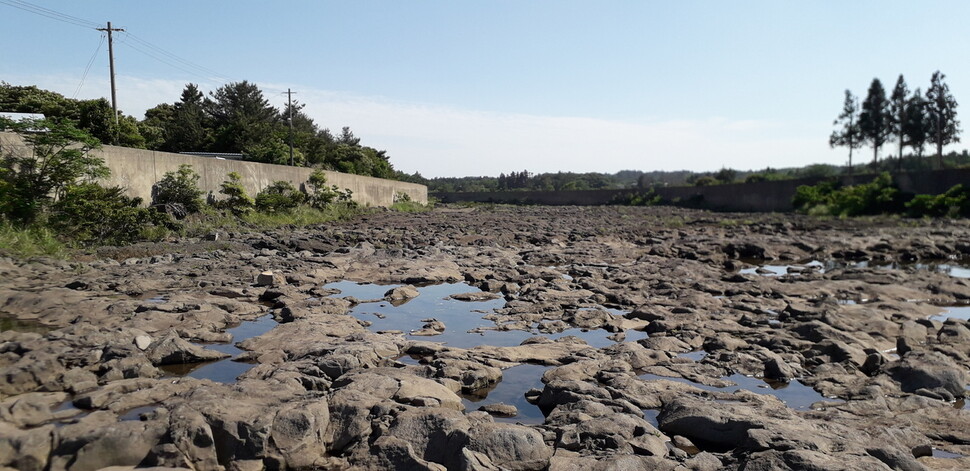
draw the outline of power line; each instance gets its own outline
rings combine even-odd
[[[56,11],[20,0],[0,0],[0,4],[3,4],[58,21],[90,29],[97,29],[101,24]]]
[[[171,59],[172,60],[187,67],[192,68],[219,79],[226,81],[232,81],[228,77],[204,66],[199,65],[181,57],[132,34],[126,34],[126,39],[130,39],[134,41],[156,53]]]
[[[105,41],[106,35],[102,34],[101,39],[97,48],[95,52],[91,57],[86,66],[83,74],[79,84],[72,97],[72,99],[77,97],[85,81],[91,67],[101,49]]]

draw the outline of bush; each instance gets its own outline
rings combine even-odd
[[[694,186],[708,186],[715,185],[721,182],[712,176],[703,176],[698,178],[694,182]]]
[[[306,195],[298,190],[290,183],[286,181],[276,181],[258,193],[255,199],[255,205],[257,210],[261,212],[273,213],[278,212],[289,212],[301,204],[306,200]]]
[[[52,227],[58,232],[66,235],[76,242],[83,244],[124,244],[136,241],[144,228],[154,225],[164,226],[171,221],[163,214],[140,206],[141,202],[140,198],[131,198],[124,195],[124,190],[119,187],[105,187],[91,182],[68,187],[63,197],[53,206],[50,221]]]
[[[961,216],[965,217],[970,216],[970,189],[965,188],[961,185],[957,184],[942,194],[938,195],[917,195],[905,205],[907,209],[907,214],[912,217],[956,217]]]
[[[226,195],[226,199],[216,203],[217,207],[229,210],[234,214],[238,216],[245,214],[253,209],[255,202],[246,192],[244,188],[240,182],[241,178],[239,174],[235,172],[231,172],[227,175],[228,179],[221,184],[220,194]]]
[[[885,214],[901,212],[903,206],[902,195],[893,183],[890,175],[884,172],[869,183],[844,187],[840,187],[838,183],[834,181],[824,182],[814,186],[802,186],[798,187],[792,201],[794,207],[800,211],[815,215],[851,216]]]
[[[352,200],[352,190],[342,190],[338,186],[334,185],[328,187],[325,172],[318,169],[313,172],[308,179],[307,186],[309,191],[308,202],[311,206],[317,209],[322,209],[334,203],[355,204]],[[399,194],[395,194],[395,202],[398,195]]]
[[[204,204],[202,196],[204,192],[198,188],[199,175],[193,171],[191,165],[181,164],[178,170],[165,173],[162,179],[155,184],[153,204],[158,205],[181,205],[187,213],[195,213],[200,211]]]

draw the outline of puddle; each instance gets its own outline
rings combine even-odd
[[[644,419],[648,422],[655,427],[659,427],[659,423],[658,418],[660,411],[659,409],[643,409]]]
[[[702,360],[706,357],[708,353],[703,350],[696,351],[679,354],[678,357],[684,358],[688,358],[696,362],[698,362]]]
[[[430,318],[444,323],[445,329],[441,334],[426,336],[412,336],[412,338],[444,343],[450,346],[461,348],[470,348],[481,345],[502,346],[518,346],[529,337],[541,336],[554,340],[568,336],[579,337],[596,349],[609,346],[617,342],[609,338],[615,333],[600,329],[587,330],[574,328],[553,334],[542,334],[535,331],[513,330],[496,330],[496,324],[483,316],[503,307],[506,301],[502,298],[482,301],[466,301],[451,299],[450,295],[482,292],[481,290],[465,283],[452,283],[418,287],[419,296],[404,303],[395,305],[385,301],[357,305],[349,313],[356,318],[371,323],[369,329],[376,332],[385,331],[398,331],[409,334],[420,331]],[[360,284],[345,281],[325,285],[324,288],[342,290],[335,297],[352,296],[361,300],[380,299],[387,291],[397,285],[382,285]],[[630,329],[625,332],[624,342],[640,340],[647,337],[647,332]],[[624,310],[603,308],[608,312],[623,316]]]
[[[540,409],[526,400],[524,394],[532,388],[543,388],[542,376],[549,366],[526,364],[521,364],[502,371],[503,376],[500,382],[490,389],[478,391],[476,395],[462,395],[462,401],[467,411],[474,411],[486,404],[501,403],[512,405],[517,408],[518,414],[513,417],[494,417],[495,421],[515,423],[519,422],[527,424],[540,424],[544,422],[544,416]]]
[[[935,448],[932,448],[932,457],[936,458],[949,459],[955,459],[964,458],[965,455],[959,454],[960,453],[949,452]]]
[[[701,384],[682,378],[667,377],[650,374],[642,374],[640,378],[646,380],[666,380],[684,383],[700,389],[715,392],[723,392],[732,393],[742,389],[758,394],[772,395],[781,400],[791,408],[798,410],[809,410],[812,404],[819,401],[830,401],[832,400],[823,396],[812,388],[794,380],[789,383],[779,382],[767,382],[759,378],[751,377],[740,374],[734,374],[720,379],[732,381],[738,385],[720,388]]]
[[[136,421],[141,420],[141,415],[146,414],[152,412],[160,406],[159,404],[153,404],[151,405],[143,406],[130,409],[119,415],[119,420],[124,421]]]
[[[205,348],[229,354],[231,357],[212,362],[169,365],[159,367],[167,376],[190,377],[198,379],[207,379],[222,383],[236,383],[237,377],[255,366],[254,363],[237,362],[231,360],[244,351],[235,346],[235,342],[240,342],[249,338],[258,336],[267,332],[278,324],[272,316],[267,314],[253,321],[246,321],[235,327],[225,330],[233,336],[233,343],[223,343],[201,344]]]
[[[41,334],[45,334],[54,329],[35,320],[28,320],[18,319],[12,315],[0,312],[0,332],[10,331],[36,333]]]
[[[880,263],[867,261],[851,262],[840,260],[830,260],[825,262],[812,261],[790,265],[772,265],[768,264],[740,270],[738,273],[768,276],[799,275],[801,271],[808,269],[814,272],[823,273],[835,269],[861,269],[870,268],[878,270],[903,270],[934,271],[947,274],[952,277],[961,278],[970,278],[970,266],[952,263],[900,263],[896,262]],[[759,261],[749,260],[748,263],[758,264]]]
[[[944,322],[948,319],[956,319],[966,321],[970,321],[970,306],[950,306],[943,308],[945,309],[943,313],[930,317],[931,320],[936,320]]]
[[[761,265],[756,267],[743,269],[738,272],[742,274],[747,274],[769,276],[800,275],[803,272],[824,273],[826,266],[819,261],[809,261],[811,262],[789,265]]]
[[[389,290],[403,285],[385,285],[365,283],[359,283],[345,280],[337,282],[329,283],[323,286],[324,289],[338,289],[340,293],[332,296],[337,298],[348,297],[353,297],[359,300],[372,300],[384,298],[385,293]]]

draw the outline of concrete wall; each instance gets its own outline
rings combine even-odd
[[[200,176],[199,187],[215,200],[223,197],[219,192],[221,183],[225,181],[229,172],[236,172],[242,177],[241,182],[249,195],[254,195],[273,182],[281,180],[288,181],[298,188],[306,182],[313,170],[305,168],[194,156],[112,146],[104,146],[92,153],[102,158],[111,171],[111,177],[104,183],[125,187],[130,196],[140,197],[146,202],[152,201],[152,186],[168,172],[177,170],[181,164],[189,164]],[[408,194],[413,202],[427,203],[427,188],[422,185],[330,171],[326,171],[328,184],[352,191],[354,200],[363,205],[378,206],[391,206],[396,193]],[[25,150],[24,144],[16,134],[0,133],[0,145],[5,153],[10,147]]]
[[[807,178],[803,179],[733,184],[696,187],[690,186],[656,188],[656,193],[666,201],[681,205],[721,211],[760,212],[787,212],[793,210],[791,201],[798,186],[818,184],[823,178]],[[572,205],[604,205],[635,194],[640,190],[628,189],[622,190],[472,192],[437,192],[430,195],[443,202],[483,202],[517,204]],[[915,194],[940,194],[956,184],[970,185],[970,169],[950,169],[946,170],[899,174],[893,177],[902,191]],[[842,178],[844,185],[865,183],[874,179],[874,174]]]

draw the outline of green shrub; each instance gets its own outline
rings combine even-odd
[[[193,171],[191,165],[181,164],[178,170],[165,173],[162,179],[155,184],[153,204],[158,205],[181,205],[187,213],[194,213],[200,211],[204,204],[202,196],[204,192],[198,187],[199,175]]]
[[[171,221],[163,214],[140,206],[141,202],[140,198],[131,198],[124,195],[124,190],[118,187],[106,187],[93,183],[85,183],[68,187],[63,197],[53,206],[50,221],[51,227],[75,242],[83,245],[94,244],[124,244],[136,241],[144,228],[156,225],[163,226]]]
[[[722,182],[711,176],[703,176],[698,178],[694,182],[694,186],[707,186],[716,185]]]
[[[869,183],[844,187],[839,187],[838,183],[833,181],[824,182],[814,186],[801,186],[797,188],[792,203],[797,210],[815,215],[821,215],[826,214],[839,217],[899,213],[903,207],[902,195],[893,183],[890,175],[884,172]]]
[[[325,172],[318,169],[313,172],[310,176],[307,183],[309,194],[307,201],[310,206],[318,209],[322,209],[334,203],[355,204],[352,200],[352,191],[348,189],[344,190],[340,189],[337,185],[327,186],[327,181]]]
[[[970,189],[965,188],[961,185],[957,184],[942,194],[936,195],[917,195],[905,205],[907,209],[907,214],[912,217],[956,217],[960,216],[965,217],[970,216]]]
[[[277,181],[260,191],[255,200],[255,206],[258,211],[267,213],[288,212],[292,210],[301,204],[306,200],[306,195],[298,190],[290,183],[286,181]]]
[[[227,175],[228,179],[221,184],[220,194],[226,195],[226,199],[217,202],[216,206],[230,211],[237,216],[247,213],[252,210],[255,204],[254,200],[246,193],[245,189],[240,182],[241,178],[239,174],[235,172],[231,172]]]

